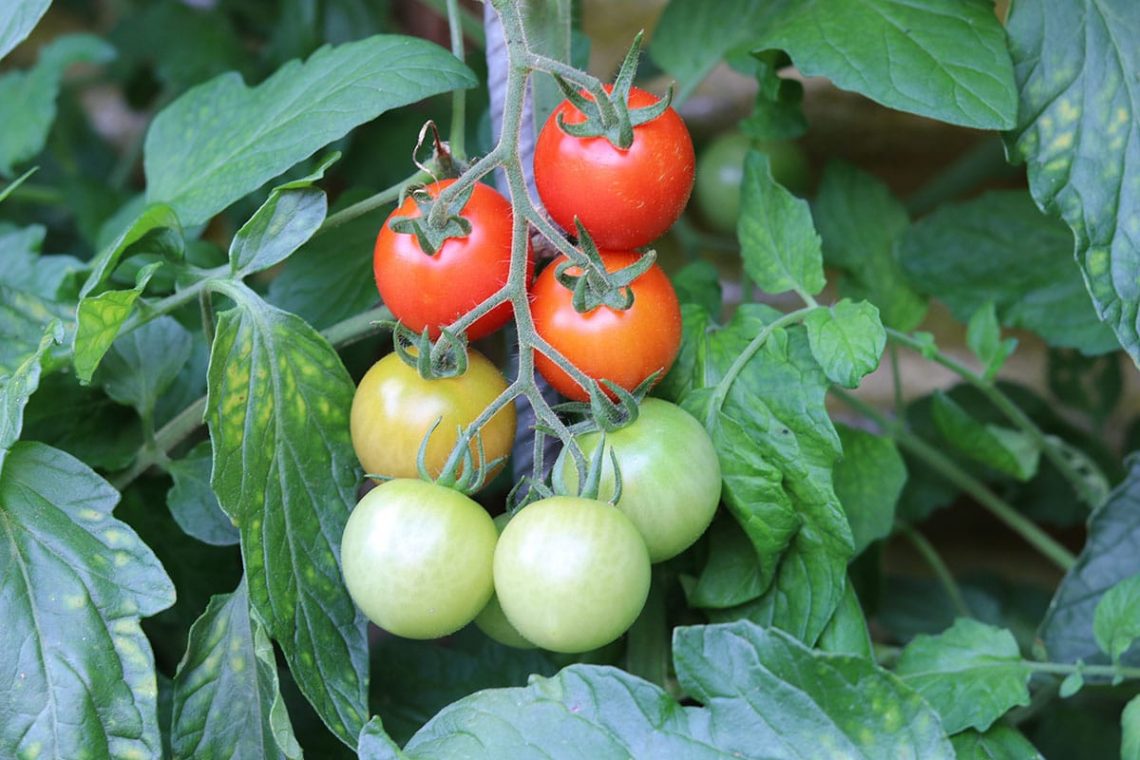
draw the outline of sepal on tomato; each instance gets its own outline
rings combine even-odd
[[[634,298],[630,285],[654,265],[657,253],[652,249],[645,252],[633,263],[612,272],[608,271],[598,249],[588,232],[576,217],[575,222],[578,231],[579,247],[582,256],[577,260],[568,259],[557,264],[554,274],[559,283],[572,292],[572,306],[578,312],[584,314],[603,306],[622,312],[633,306]],[[570,273],[570,268],[578,268],[578,273]]]
[[[453,238],[463,238],[469,236],[472,230],[471,222],[460,215],[472,195],[475,185],[471,184],[449,201],[440,198],[433,198],[424,187],[416,187],[409,191],[420,213],[416,216],[393,217],[389,223],[390,228],[396,233],[414,235],[422,251],[427,255],[435,255],[447,240]],[[442,212],[436,207],[443,203]]]
[[[560,496],[576,496],[587,499],[600,500],[599,495],[604,470],[605,442],[605,432],[601,436],[601,444],[594,451],[584,473],[579,472],[577,487],[572,489],[567,485],[562,468],[554,467],[551,473],[551,480],[554,494]],[[609,451],[614,478],[614,488],[612,496],[608,501],[611,505],[616,505],[622,494],[622,481],[620,468],[615,451],[611,447]]]
[[[441,328],[439,340],[431,341],[427,327],[417,334],[398,321],[382,323],[393,328],[393,345],[395,353],[409,366],[416,369],[420,377],[428,380],[461,376],[466,372],[468,364],[467,355],[467,339],[464,333],[456,333],[446,328]]]

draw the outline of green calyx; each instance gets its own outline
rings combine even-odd
[[[398,356],[409,366],[415,368],[421,377],[427,380],[461,376],[467,371],[467,339],[464,333],[455,333],[446,328],[442,328],[440,336],[436,341],[432,341],[426,328],[418,334],[399,322],[386,322],[393,330],[393,347]]]
[[[554,75],[556,82],[566,98],[586,117],[581,123],[570,124],[559,114],[558,125],[565,133],[578,138],[605,137],[612,145],[624,151],[632,145],[634,127],[647,123],[659,117],[670,107],[673,95],[672,87],[664,97],[652,105],[631,110],[627,104],[637,66],[643,33],[638,32],[609,92],[599,91],[587,96],[560,76]]]
[[[461,210],[465,207],[474,189],[473,184],[454,198],[445,201],[446,191],[438,198],[434,198],[422,187],[412,189],[411,195],[419,211],[419,215],[395,217],[388,224],[395,233],[414,235],[420,248],[427,255],[435,255],[448,239],[467,237],[471,232],[471,223],[460,215]]]
[[[633,305],[634,297],[630,285],[653,266],[657,253],[652,250],[647,251],[634,263],[613,272],[607,270],[599,252],[585,228],[575,219],[578,232],[580,258],[563,261],[556,265],[555,276],[559,283],[572,292],[572,306],[580,313],[587,313],[602,306],[621,311],[627,310]],[[579,268],[577,273],[570,273],[571,268]]]

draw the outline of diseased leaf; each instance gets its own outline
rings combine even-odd
[[[894,523],[896,506],[907,477],[906,465],[892,439],[839,424],[837,430],[842,446],[843,458],[836,463],[833,470],[834,488],[845,513],[853,535],[856,556],[872,542],[886,537],[890,534]]]
[[[0,283],[0,376],[12,374],[27,358],[36,352],[47,325],[55,319],[63,324],[65,332],[65,342],[69,342],[75,325],[74,307],[24,291]],[[56,367],[63,361],[65,346],[50,348],[43,358],[44,367]]]
[[[154,662],[149,643],[139,625],[139,617],[153,615],[174,603],[174,588],[157,559],[130,527],[111,516],[120,495],[83,463],[62,452],[39,443],[20,442],[11,449],[0,482],[0,566],[7,570],[0,574],[0,671],[14,675],[0,703],[0,756],[14,758],[34,756],[68,758],[157,757],[161,751]]]
[[[77,311],[77,326],[74,344],[74,364],[77,376],[82,383],[90,382],[104,356],[118,336],[120,330],[130,315],[136,302],[157,269],[162,266],[162,262],[154,262],[141,268],[137,275],[135,287],[128,290],[109,290],[92,297],[85,297],[80,301]]]
[[[831,381],[848,388],[856,388],[862,378],[878,366],[886,341],[886,334],[880,321],[878,309],[867,301],[854,302],[844,299],[830,307],[811,311],[803,320],[813,356]]]
[[[27,37],[40,19],[50,6],[52,0],[12,0],[0,6],[0,59],[7,55],[13,48]]]
[[[11,176],[15,166],[39,154],[43,148],[56,115],[56,103],[63,74],[70,65],[81,62],[102,63],[114,58],[114,49],[94,35],[78,34],[58,37],[40,49],[37,64],[29,71],[12,71],[0,76],[0,122],[4,127],[0,132],[0,175]],[[3,16],[7,13],[0,10],[0,50],[3,46]]]
[[[181,459],[171,461],[167,468],[174,481],[167,498],[169,509],[175,521],[185,533],[207,544],[222,546],[237,544],[240,539],[238,530],[222,510],[211,487],[212,449],[209,441],[203,441]]]
[[[1024,481],[1030,479],[1036,474],[1041,453],[1039,445],[1026,433],[992,424],[985,424],[975,419],[961,406],[941,391],[934,393],[932,408],[934,422],[941,434],[959,453],[975,461]]]
[[[213,597],[204,613],[190,629],[188,649],[174,678],[170,744],[176,757],[278,758],[300,758],[301,754],[279,690],[276,660],[271,644],[261,624],[251,612],[247,587],[244,580],[233,593]]]
[[[1017,100],[1012,67],[1004,33],[991,4],[982,0],[802,0],[785,4],[757,30],[755,49],[778,48],[787,51],[798,68],[805,76],[824,76],[843,89],[854,90],[889,107],[918,114],[954,124],[982,129],[1007,129],[1014,125],[1017,114]]]
[[[958,760],[1046,760],[1023,735],[1010,726],[1000,724],[994,726],[984,733],[968,730],[950,737]]]
[[[774,181],[772,177],[768,157],[751,149],[745,158],[743,183],[741,189],[741,211],[736,228],[747,274],[766,293],[777,294],[793,290],[814,295],[822,289],[825,283],[820,239],[812,224],[811,213],[807,204]]]
[[[1140,69],[1140,19],[1131,0],[1021,0],[1012,4],[1007,29],[1019,95],[1018,124],[1006,137],[1010,155],[1026,160],[1031,194],[1039,207],[1065,220],[1076,237],[1075,254],[1097,311],[1135,361],[1140,361],[1140,276],[1140,234],[1134,214],[1140,199],[1140,84],[1134,74]]]
[[[354,746],[366,719],[367,649],[364,620],[351,601],[341,577],[338,557],[339,541],[355,495],[358,468],[348,432],[348,413],[355,388],[338,357],[326,340],[299,318],[271,307],[244,286],[232,283],[224,291],[238,306],[220,315],[210,358],[206,417],[213,446],[212,486],[223,509],[239,528],[251,602],[268,633],[281,647],[300,688],[332,731],[345,743]]]
[[[1140,637],[1140,573],[1117,583],[1106,592],[1097,603],[1094,616],[1093,628],[1095,637],[1100,649],[1116,663],[1129,650],[1136,639]]]
[[[361,41],[319,49],[306,62],[291,61],[255,88],[247,87],[238,73],[230,72],[192,89],[156,116],[147,135],[144,154],[148,201],[170,203],[184,224],[198,225],[355,127],[387,111],[442,92],[476,85],[473,74],[448,52],[427,41],[409,37],[378,35]]]
[[[966,322],[979,308],[993,302],[1000,323],[1006,327],[1030,329],[1054,347],[1074,347],[1089,355],[1116,349],[1117,340],[1099,320],[1072,260],[1072,235],[1061,222],[1041,214],[1025,191],[992,191],[960,204],[945,204],[912,225],[899,242],[898,255],[909,280],[944,302],[959,321]]]
[[[960,618],[948,630],[937,636],[919,635],[904,648],[894,672],[939,712],[944,729],[951,735],[968,728],[985,731],[1012,707],[1029,704],[1028,682],[1031,672],[1021,657],[1017,644],[1011,633],[967,618]]]

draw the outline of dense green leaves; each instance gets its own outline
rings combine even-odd
[[[754,45],[759,48],[779,48],[787,51],[803,75],[828,77],[841,88],[857,91],[892,108],[909,111],[952,123],[984,129],[1001,129],[1013,126],[1017,107],[1012,68],[1002,29],[990,3],[980,0],[865,0],[856,4],[843,0],[807,0],[787,4],[766,23]]]
[[[1024,191],[994,191],[963,203],[945,205],[915,224],[904,234],[899,247],[900,261],[911,280],[943,301],[960,321],[965,322],[980,308],[992,302],[1002,325],[1013,328],[1020,327],[1037,333],[1053,346],[1075,347],[1090,355],[1114,349],[1117,344],[1107,328],[1099,322],[1072,259],[1072,236],[1062,223],[1040,214]]]
[[[1028,740],[1014,728],[998,724],[984,733],[970,730],[954,735],[951,740],[958,760],[1044,760],[1044,758]]]
[[[812,226],[810,209],[806,203],[775,182],[772,177],[768,158],[758,151],[750,150],[745,159],[741,198],[741,210],[737,230],[748,276],[767,293],[776,294],[792,290],[809,294],[818,293],[824,286],[823,264],[819,237]]]
[[[1066,575],[1057,590],[1041,628],[1041,633],[1050,659],[1063,662],[1088,661],[1104,661],[1093,631],[1094,612],[1104,593],[1120,582],[1140,572],[1140,457],[1129,460],[1129,470],[1124,480],[1110,495],[1108,499],[1090,518],[1088,540],[1075,565]]]
[[[1140,67],[1140,19],[1131,0],[1027,0],[1013,3],[1007,26],[1019,93],[1019,120],[1007,137],[1012,154],[1026,160],[1032,196],[1042,208],[1065,219],[1076,238],[1076,256],[1099,313],[1134,359],[1140,359],[1140,277],[1140,235],[1135,226],[1134,210],[1140,200],[1140,118],[1140,84],[1134,74]]]
[[[892,529],[897,501],[907,478],[906,466],[892,439],[843,425],[838,425],[837,430],[842,446],[843,458],[835,464],[833,475],[835,492],[843,507],[853,535],[856,555],[860,553],[872,542],[888,536]]]
[[[1013,706],[1029,704],[1028,682],[1031,671],[1021,658],[1016,642],[1011,633],[962,617],[948,630],[937,636],[918,636],[904,649],[895,672],[939,712],[943,726],[951,735],[969,727],[983,732]]]
[[[11,757],[41,756],[74,758],[153,757],[160,755],[154,663],[149,644],[139,625],[139,617],[152,615],[174,603],[174,588],[154,555],[128,526],[111,516],[119,494],[83,463],[60,451],[39,443],[19,443],[10,451],[0,482],[0,587],[5,623],[0,629],[0,669],[14,675],[0,701],[0,755]]]
[[[1101,598],[1096,607],[1093,625],[1094,635],[1100,648],[1116,663],[1129,649],[1135,640],[1140,637],[1140,573],[1125,579],[1108,590]]]
[[[301,689],[336,735],[352,746],[367,718],[365,699],[367,667],[363,617],[355,610],[341,579],[337,554],[340,538],[353,498],[358,469],[348,433],[348,415],[355,387],[332,348],[320,335],[298,318],[269,306],[242,285],[229,285],[225,291],[238,305],[220,316],[211,353],[206,416],[213,445],[212,483],[220,504],[239,529],[251,603],[273,639],[280,645]]]
[[[51,4],[51,0],[11,0],[0,7],[0,58],[2,58],[28,35]]]
[[[833,382],[848,388],[857,388],[861,379],[877,367],[886,343],[886,335],[876,307],[866,301],[854,302],[844,299],[832,306],[815,310],[805,316],[804,321],[812,353],[828,378]]]
[[[199,224],[355,127],[390,109],[415,102],[428,96],[475,84],[470,71],[446,51],[421,39],[394,36],[377,36],[357,42],[318,50],[306,62],[292,61],[255,88],[248,88],[238,74],[231,72],[192,89],[160,113],[148,132],[145,149],[148,200],[165,202],[173,206],[184,224]]]
[[[187,652],[174,678],[171,729],[171,744],[175,757],[282,758],[301,758],[301,750],[296,741],[279,691],[276,662],[272,647],[263,627],[250,609],[248,592],[244,580],[234,593],[214,597],[200,619],[191,627]]]

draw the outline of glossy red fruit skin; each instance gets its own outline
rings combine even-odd
[[[690,135],[680,116],[670,107],[660,117],[634,128],[633,144],[623,151],[604,137],[578,138],[566,133],[557,123],[560,115],[567,124],[581,123],[586,117],[572,104],[565,100],[554,112],[541,130],[535,147],[534,176],[538,193],[550,217],[566,230],[574,233],[576,216],[600,248],[626,250],[645,246],[663,234],[681,215],[692,191],[695,173],[695,155]],[[632,87],[629,99],[630,108],[648,107],[659,99],[653,94]]]
[[[597,380],[607,379],[631,392],[654,372],[660,370],[660,378],[669,370],[679,350],[682,324],[679,303],[671,282],[659,265],[655,264],[631,284],[634,300],[630,309],[622,311],[600,306],[584,314],[575,310],[572,304],[572,293],[555,278],[555,268],[564,259],[558,259],[542,271],[531,289],[531,307],[536,333],[588,376]],[[588,401],[588,392],[540,351],[535,353],[535,368],[548,382],[568,399]],[[635,252],[602,250],[600,254],[608,272],[633,264],[641,254]]]
[[[500,289],[508,279],[511,254],[512,210],[508,200],[489,186],[478,184],[460,214],[472,224],[468,237],[447,239],[437,252],[430,256],[424,253],[414,235],[392,231],[390,223],[394,217],[417,217],[421,214],[410,195],[387,219],[379,232],[374,249],[373,272],[381,299],[404,325],[419,333],[426,327],[433,339],[439,336],[441,327],[449,324]],[[474,340],[492,333],[511,319],[512,307],[505,302],[479,319],[467,329],[468,338]],[[428,185],[426,189],[434,198],[455,180],[447,179]],[[528,248],[527,281],[533,275],[533,260]]]

